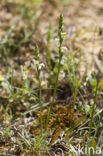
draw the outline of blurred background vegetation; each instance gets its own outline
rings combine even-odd
[[[31,4],[29,3],[34,4],[38,4],[43,1],[49,1],[47,0],[1,0],[5,3],[12,2],[24,4]],[[54,1],[56,4],[56,2],[59,3],[57,2],[61,3],[66,4],[73,1],[74,0],[56,0],[52,0],[52,3]],[[50,1],[51,1],[51,0],[50,0]]]

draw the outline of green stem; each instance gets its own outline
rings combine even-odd
[[[78,86],[75,87],[74,95],[74,99],[73,102],[74,100],[73,105],[73,115],[74,117],[74,112],[76,103],[76,99],[78,90]]]
[[[40,103],[39,101],[40,105],[40,117],[41,129],[41,135],[42,137],[43,127],[42,114],[42,89],[40,75],[39,77],[39,85],[40,89],[39,93],[39,97]]]
[[[98,88],[98,84],[97,82],[96,88],[94,100],[94,105],[93,103],[91,114],[91,118],[89,126],[89,140],[91,136],[92,125],[93,123],[93,118],[95,110],[95,107],[97,99],[97,94]]]
[[[47,42],[47,49],[48,57],[49,63],[48,61],[49,65],[49,79],[51,83],[51,72],[52,68],[51,63],[51,57],[50,46],[50,42],[52,35],[53,31],[52,33],[51,25],[49,25],[48,35]]]
[[[62,45],[63,41],[63,37],[62,33],[63,27],[63,15],[60,15],[59,26],[58,36],[59,38],[59,57],[58,70],[56,78],[55,87],[53,94],[53,98],[49,109],[48,112],[46,123],[46,129],[47,131],[47,126],[49,122],[50,117],[52,110],[55,98],[57,89],[58,82],[60,70],[62,57],[63,57]]]
[[[78,85],[75,86],[75,87],[73,99],[73,107],[72,118],[70,124],[70,126],[72,126],[74,114],[76,102],[76,99],[78,91]]]
[[[58,67],[59,65],[58,69],[59,67],[56,79],[56,82],[53,94],[53,98],[49,109],[48,112],[46,124],[46,129],[47,131],[47,126],[49,122],[50,116],[50,115],[52,111],[53,106],[56,94],[58,82],[59,76],[60,71],[61,59],[60,58],[59,63]]]
[[[39,83],[39,90],[40,88],[39,93],[39,98],[40,112],[40,116],[41,130],[41,135],[42,137],[43,127],[42,114],[42,89],[41,82],[40,73],[41,71],[40,70],[39,57],[39,47],[36,45],[35,49],[36,47],[36,59],[38,62],[36,64],[37,71],[38,75]]]
[[[51,60],[50,47],[50,43],[47,43],[47,50],[48,54],[49,66],[49,79],[51,83]]]

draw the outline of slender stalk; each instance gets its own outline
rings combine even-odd
[[[41,135],[42,137],[43,127],[42,114],[42,88],[41,84],[40,71],[39,57],[39,48],[36,44],[35,48],[36,50],[36,62],[37,60],[36,66],[38,75],[39,85],[39,98],[40,112],[40,116],[41,130]]]
[[[46,129],[47,131],[47,126],[49,122],[50,117],[52,110],[55,98],[57,89],[58,82],[60,70],[62,57],[63,57],[62,45],[63,41],[63,37],[62,33],[63,29],[63,15],[60,15],[59,26],[58,37],[59,35],[59,57],[58,70],[56,78],[55,87],[54,89],[52,101],[49,109],[48,112],[46,123]]]
[[[74,117],[74,112],[76,103],[76,99],[78,90],[78,85],[76,85],[75,88],[74,93],[73,106],[73,115]]]
[[[13,82],[13,69],[12,67],[11,76],[11,88],[12,86],[11,91],[11,95],[14,95]]]
[[[50,42],[52,35],[52,30],[50,25],[49,27],[48,33],[47,44],[47,48],[48,58],[49,64],[48,62],[49,68],[49,79],[51,83],[51,72],[52,68],[51,63],[51,57],[50,46]]]
[[[98,83],[97,83],[95,92],[94,103],[92,107],[91,114],[91,118],[89,126],[89,140],[91,136],[92,125],[93,123],[93,118],[95,110],[95,107],[97,99],[97,95],[98,87]]]
[[[41,128],[41,136],[43,131],[43,127],[42,114],[42,92],[41,79],[39,77],[39,82],[40,88],[39,95],[40,103],[39,101],[40,105],[40,116]]]
[[[73,109],[71,123],[70,121],[70,126],[72,126],[74,115],[75,108],[77,95],[78,91],[78,83],[75,87],[74,91],[73,100]]]
[[[71,155],[72,156],[74,156],[73,152],[71,148],[71,143],[70,142],[69,135],[67,133],[68,143]]]
[[[47,120],[46,124],[46,128],[47,130],[47,126],[50,118],[50,114],[51,114],[54,102],[56,94],[58,82],[59,75],[60,71],[60,67],[61,61],[59,59],[59,67],[56,79],[55,88],[54,87],[53,97],[50,107],[48,110]]]

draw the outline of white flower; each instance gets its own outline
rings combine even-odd
[[[42,69],[40,68],[45,67],[45,64],[44,63],[40,63],[39,65],[39,69]]]
[[[55,41],[59,41],[59,38],[55,38]]]
[[[62,36],[65,37],[67,36],[67,33],[66,32],[62,32]]]
[[[39,62],[38,60],[35,60],[35,63],[36,65],[40,63]],[[33,59],[33,61],[34,61],[34,60]]]
[[[68,50],[67,47],[62,47],[63,52],[64,51],[67,51]]]

